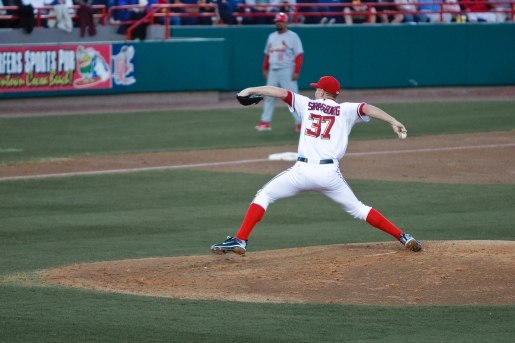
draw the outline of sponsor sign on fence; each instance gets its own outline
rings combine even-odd
[[[9,47],[0,47],[0,92],[9,92],[59,91],[66,90],[97,89],[108,89],[118,86],[127,86],[136,83],[134,58],[135,60],[135,49],[133,45],[119,44],[96,44],[90,45],[83,44],[79,45],[39,46],[21,47],[17,46]]]

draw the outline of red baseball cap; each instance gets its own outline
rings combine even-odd
[[[340,93],[341,87],[340,89],[340,84],[337,79],[331,76],[322,76],[317,83],[310,83],[310,87],[311,86],[315,88],[320,88],[329,93],[337,95]]]
[[[274,19],[274,23],[280,22],[287,23],[288,21],[288,15],[283,12],[278,12],[280,13],[277,13]]]

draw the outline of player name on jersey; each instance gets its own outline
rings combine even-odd
[[[337,116],[341,115],[340,114],[340,106],[329,106],[329,105],[317,102],[309,102],[308,105],[308,109],[311,111],[320,111],[327,114]]]

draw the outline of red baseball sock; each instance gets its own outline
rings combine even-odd
[[[251,203],[246,213],[240,228],[235,237],[236,237],[242,240],[247,240],[251,232],[255,226],[263,217],[265,213],[265,209],[259,205],[255,203]]]
[[[385,217],[379,212],[372,208],[369,213],[366,219],[367,223],[393,236],[398,240],[400,239],[400,235],[405,233],[392,223]]]

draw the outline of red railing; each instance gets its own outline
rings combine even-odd
[[[288,13],[291,17],[292,23],[299,23],[301,17],[342,17],[346,14],[343,12],[344,8],[351,8],[356,5],[345,3],[336,4],[330,3],[303,3],[287,5]],[[429,2],[423,5],[437,5],[441,8],[438,10],[411,11],[391,9],[397,4],[387,3],[364,3],[359,5],[366,7],[368,11],[352,12],[347,14],[353,16],[359,16],[366,15],[370,16],[382,14],[386,15],[407,14],[438,14],[441,22],[445,14],[457,15],[461,14],[465,15],[468,11],[464,10],[457,11],[448,9],[449,3]],[[152,8],[162,8],[163,10],[155,13],[153,17],[160,17],[165,18],[165,24],[170,17],[215,17],[218,22],[220,19],[216,5],[210,4],[201,5],[171,4],[165,5],[152,5]],[[233,18],[255,18],[262,17],[273,18],[277,12],[268,10],[271,8],[285,9],[285,4],[265,5],[253,5],[241,4],[233,14]],[[510,0],[502,1],[488,2],[489,5],[509,5],[509,8],[493,8],[488,11],[492,13],[506,13],[508,21],[515,21],[515,0]],[[112,18],[114,11],[126,10],[141,7],[137,5],[127,5],[125,6],[114,6],[109,9],[107,17]],[[309,11],[310,8],[323,8],[321,7],[337,8],[342,10],[332,11]],[[261,9],[269,11],[252,12],[252,9]],[[210,12],[200,12],[208,8]],[[377,13],[372,12],[372,8],[376,9]],[[197,10],[197,12],[192,12],[187,10]],[[459,5],[459,3],[452,3]],[[179,10],[179,12],[173,10]]]
[[[167,19],[165,22],[169,20],[170,17],[177,17],[181,18],[186,17],[209,17],[218,16],[217,6],[214,4],[206,4],[202,5],[192,4],[152,4],[150,8],[146,10],[154,13],[150,21],[151,23],[155,22],[153,18],[161,17]],[[122,21],[112,20],[116,17],[115,12],[126,11],[131,11],[135,10],[144,11],[146,8],[139,5],[124,5],[122,6],[111,6],[107,12],[107,17],[110,19],[111,23],[118,24],[127,24],[134,21]],[[201,10],[207,10],[211,12],[201,12]],[[152,10],[157,9],[157,12]]]
[[[364,3],[359,5],[366,7],[366,11],[344,13],[344,8],[353,8],[354,4],[345,3],[337,4],[311,3],[293,4],[285,6],[284,4],[268,5],[251,5],[241,4],[233,14],[237,22],[241,23],[240,18],[266,17],[272,19],[278,11],[270,11],[274,8],[287,12],[291,17],[292,23],[299,23],[301,17],[344,17],[345,15],[356,16],[367,16],[370,23],[374,22],[373,18],[380,15],[393,16],[400,14],[409,14],[413,15],[428,14],[437,14],[442,23],[446,14],[453,16],[458,16],[465,15],[468,11],[460,9],[459,11],[453,10],[446,6],[452,3],[427,2],[422,5],[438,5],[440,10],[407,11],[391,9],[397,4],[387,3]],[[145,18],[138,21],[140,23],[146,22],[151,23],[155,22],[154,18],[159,17],[164,18],[165,32],[165,39],[168,39],[170,34],[169,25],[169,17],[215,17],[216,23],[221,21],[216,5],[211,4],[197,5],[175,4],[168,4],[166,5],[152,5],[152,10]],[[515,0],[501,1],[489,2],[491,6],[500,5],[509,5],[509,8],[494,8],[489,11],[493,13],[505,13],[508,21],[515,21]],[[108,10],[108,17],[112,18],[112,13],[116,10],[129,10],[139,6],[114,6]],[[319,11],[313,12],[305,9],[321,8],[323,7],[338,8],[338,11]],[[264,11],[254,12],[251,9],[261,9]]]
[[[42,6],[34,8],[35,12],[34,15],[36,22],[36,26],[39,27],[43,26],[44,20],[52,19],[56,19],[56,17],[53,13],[53,6]],[[18,12],[18,6],[4,6],[0,8],[0,21],[13,22],[19,19],[19,16],[15,14],[6,14],[9,12]],[[107,11],[105,5],[92,5],[93,11],[93,17],[99,20],[101,25],[105,25],[107,15]],[[73,10],[72,19],[78,19],[77,11],[80,6],[74,5],[69,8]]]
[[[316,17],[320,18],[327,17],[343,17],[345,8],[351,9],[355,6],[367,7],[367,11],[360,11],[348,13],[348,15],[355,16],[361,16],[365,15],[369,17],[381,14],[392,16],[399,14],[409,14],[413,15],[428,14],[438,14],[442,22],[445,14],[456,15],[465,15],[470,12],[462,7],[459,11],[449,9],[449,5],[462,5],[468,3],[465,1],[459,1],[454,3],[436,2],[426,2],[422,4],[414,3],[401,4],[389,3],[361,3],[357,5],[350,3],[304,3],[300,4],[252,5],[242,4],[238,6],[238,10],[232,14],[235,17],[247,18],[264,17],[273,18],[277,12],[274,12],[266,9],[275,8],[283,10],[291,16],[293,23],[299,23],[300,17]],[[507,21],[515,21],[515,0],[499,0],[497,1],[484,1],[490,7],[488,12],[507,15]],[[413,11],[391,9],[404,5],[414,5],[417,9]],[[439,6],[440,10],[424,10],[422,11],[417,8],[420,6]],[[324,8],[338,9],[339,10],[323,11],[309,11],[309,9]],[[258,12],[253,12],[252,9],[263,9]],[[372,12],[372,8],[376,8],[376,12]]]
[[[159,8],[154,8],[149,11],[140,19],[134,22],[127,28],[126,33],[126,39],[128,40],[132,40],[132,31],[136,28],[144,23],[150,23],[153,19],[156,13],[156,12],[160,10]],[[167,29],[166,27],[165,31],[169,31],[168,27]],[[165,38],[168,39],[169,37]]]
[[[450,3],[431,2],[422,5],[439,5],[439,11],[406,11],[395,9],[400,5],[391,3],[363,3],[359,5],[366,7],[366,11],[343,13],[344,8],[351,8],[356,5],[345,3],[314,3],[263,5],[251,5],[241,4],[232,15],[236,22],[241,23],[242,18],[267,18],[271,20],[277,12],[270,10],[274,8],[288,12],[292,23],[300,23],[302,18],[316,17],[314,18],[333,17],[344,18],[345,15],[356,16],[368,16],[369,22],[373,22],[371,19],[375,16],[383,15],[394,16],[400,14],[439,14],[440,21],[444,21],[444,15],[465,15],[469,12],[460,7],[460,11],[449,9]],[[221,22],[217,6],[213,4],[156,4],[146,8],[138,5],[113,6],[108,9],[103,5],[93,5],[94,17],[98,19],[101,25],[126,25],[130,27],[137,22],[154,24],[157,18],[163,18],[162,22],[165,27],[165,38],[168,38],[169,32],[170,18],[205,17],[213,18],[213,24]],[[489,12],[506,15],[506,21],[515,23],[515,0],[484,1],[490,7]],[[114,21],[116,11],[130,11],[137,9],[146,13],[145,19]],[[51,12],[53,6],[42,6],[35,9],[36,26],[42,27],[44,20],[57,18]],[[0,21],[14,21],[20,18],[15,14],[5,14],[9,12],[14,13],[17,9],[16,5],[0,7]],[[311,9],[321,8],[330,7],[331,11],[311,11]],[[75,11],[72,18],[78,18],[76,11],[80,6],[71,6]],[[265,11],[255,12],[251,10],[261,8]],[[457,5],[466,3],[458,1]]]

